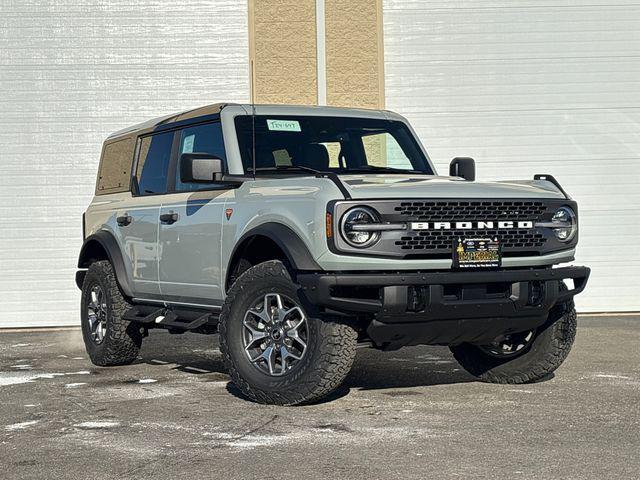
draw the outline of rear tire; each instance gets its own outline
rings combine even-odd
[[[142,335],[138,326],[128,321],[123,319],[123,315],[132,305],[124,298],[118,286],[113,268],[109,261],[103,260],[91,264],[85,276],[82,289],[81,312],[81,326],[86,350],[92,362],[99,366],[109,366],[130,364],[137,358],[142,342]]]
[[[219,324],[220,338],[220,348],[232,379],[244,395],[257,402],[266,404],[289,405],[314,402],[334,391],[344,380],[351,368],[356,352],[357,333],[352,327],[343,323],[321,320],[308,317],[302,308],[297,289],[283,263],[279,261],[268,261],[252,267],[245,271],[232,286],[223,306]]]
[[[450,348],[455,358],[464,369],[481,380],[486,382],[504,384],[519,384],[536,382],[545,378],[557,369],[567,357],[574,341],[576,332],[576,313],[573,302],[568,303],[554,307],[550,312],[548,322],[534,331],[534,337],[520,353],[502,356],[489,354],[488,347],[469,344],[464,344]]]

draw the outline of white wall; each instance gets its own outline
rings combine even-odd
[[[640,5],[637,1],[541,0],[384,0],[385,71],[387,107],[410,118],[442,174],[448,172],[448,162],[455,156],[471,156],[476,159],[479,179],[531,178],[535,173],[550,173],[558,178],[568,192],[579,202],[581,226],[578,262],[592,267],[592,276],[587,291],[577,299],[580,311],[640,311],[640,249],[637,244],[640,236]]]
[[[146,119],[219,101],[249,101],[247,1],[228,0],[175,2],[143,0],[60,0],[56,1],[0,0],[0,219],[0,327],[41,325],[78,325],[79,292],[74,283],[75,268],[81,242],[81,214],[92,196],[102,140],[111,132]]]

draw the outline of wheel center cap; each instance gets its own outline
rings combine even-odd
[[[277,341],[278,340],[282,337],[284,332],[283,331],[280,327],[272,329],[271,334],[272,339]]]

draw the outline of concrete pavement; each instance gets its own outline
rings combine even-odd
[[[84,352],[79,331],[0,333],[0,479],[68,478],[73,479],[133,478],[246,479],[254,478],[339,479],[416,478],[621,479],[640,478],[640,317],[580,317],[575,349],[553,378],[533,385],[505,386],[479,383],[459,368],[446,347],[415,347],[389,353],[360,349],[354,369],[343,389],[327,401],[317,405],[284,408],[258,405],[243,399],[228,380],[217,345],[217,338],[188,334],[177,337],[158,330],[145,340],[140,361],[129,367],[101,368],[91,365]]]

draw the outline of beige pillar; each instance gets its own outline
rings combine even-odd
[[[384,67],[382,17],[382,0],[325,0],[327,101],[328,105],[373,108],[384,108]]]
[[[250,60],[252,64],[252,99],[257,103],[275,103],[316,105],[318,97],[318,68],[326,72],[326,96],[328,105],[373,108],[384,108],[384,71],[382,13],[382,0],[249,0],[249,30]],[[326,35],[324,39],[325,53],[325,66],[317,63],[316,1],[323,1],[325,16],[324,23]]]
[[[252,100],[256,103],[301,104],[311,105],[317,102],[315,0],[249,0],[249,30],[250,60],[252,64]]]

